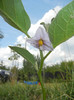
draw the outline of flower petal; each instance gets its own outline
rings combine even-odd
[[[48,34],[44,28],[40,27],[39,27],[36,32],[35,36],[31,38],[30,37],[27,41],[33,46],[37,48],[41,48],[39,49],[44,51],[45,50],[52,51],[53,49],[53,47],[49,38]],[[43,45],[42,46],[38,46],[40,45],[38,44],[40,39],[43,40]]]
[[[41,39],[45,41],[49,41],[49,37],[48,34],[44,28],[40,27],[39,26],[38,31],[41,33],[39,34]]]
[[[53,50],[53,47],[50,41],[44,41],[44,45],[48,47],[52,50]]]
[[[41,46],[40,45],[40,50],[45,51],[43,50],[51,51],[53,50],[49,47],[45,45]]]
[[[35,40],[43,39],[42,40],[45,38],[45,40],[49,40],[48,34],[46,32],[44,28],[40,27],[37,29],[35,36],[34,37]]]
[[[31,44],[33,46],[37,48],[39,48],[38,41],[33,39],[34,38],[31,38],[27,39],[27,42]]]

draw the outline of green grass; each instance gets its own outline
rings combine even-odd
[[[39,85],[32,85],[28,86],[30,85],[26,85],[23,83],[11,83],[13,82],[10,83],[0,84],[0,100],[42,100],[42,95],[41,86]],[[45,84],[46,92],[47,99],[45,100],[74,100],[74,83],[72,82],[63,82],[61,83],[47,83]]]

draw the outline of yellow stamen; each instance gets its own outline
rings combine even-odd
[[[43,44],[43,40],[41,38],[38,42],[39,46],[42,46]]]

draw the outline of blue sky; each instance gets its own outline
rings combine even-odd
[[[34,23],[40,19],[45,13],[51,9],[55,8],[57,6],[61,6],[62,7],[66,5],[71,1],[73,0],[22,0],[23,4],[25,8],[25,9],[30,17],[32,22],[33,23]]]
[[[24,7],[30,18],[32,24],[34,24],[40,19],[44,16],[43,15],[51,9],[56,8],[54,7],[59,6],[63,7],[68,4],[68,3],[72,1],[73,0],[22,0]],[[4,37],[4,39],[0,40],[0,46],[3,47],[10,45],[14,45],[15,41],[16,43],[16,39],[19,35],[23,34],[24,35],[23,33],[17,30],[9,25],[4,21],[2,17],[0,17],[0,29],[3,33]]]

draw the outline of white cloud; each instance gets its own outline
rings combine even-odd
[[[4,47],[6,48],[0,48],[0,61],[3,61],[3,64],[9,66],[11,66],[11,62],[8,60],[8,56],[9,58],[11,54],[11,51],[9,47]]]
[[[21,36],[17,37],[17,43],[24,44],[24,40],[25,41],[23,37],[23,35],[19,35]]]
[[[42,19],[38,21],[38,23],[45,22],[47,25],[47,23],[51,23],[51,19],[56,17],[57,14],[61,8],[62,7],[58,6],[56,7],[53,9],[52,9],[45,13],[45,14]]]
[[[58,6],[56,7],[53,9],[52,9],[45,13],[43,17],[35,24],[31,24],[31,26],[28,32],[31,37],[34,36],[35,33],[37,29],[40,25],[41,22],[45,22],[47,25],[47,23],[51,23],[51,19],[55,17],[61,8],[62,7]]]
[[[8,47],[3,47],[5,48],[0,48],[0,61],[3,61],[3,65],[7,66],[5,67],[10,67],[10,68],[15,65],[16,62],[17,67],[21,68],[23,65],[22,66],[23,62],[22,64],[23,58],[21,57],[19,57],[19,59],[15,61],[11,60],[13,61],[7,59],[14,54],[11,53],[11,49]]]
[[[5,58],[10,55],[10,51],[9,47],[4,47],[6,48],[0,48],[0,59],[3,58]]]
[[[51,65],[62,62],[62,61],[66,61],[73,60],[74,62],[74,37],[71,38],[65,42],[56,47],[53,52],[49,55],[45,62],[46,62],[46,65]],[[70,46],[71,46],[71,47],[70,48]]]

